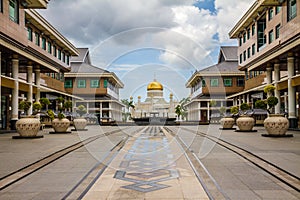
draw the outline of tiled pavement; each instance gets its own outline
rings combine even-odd
[[[161,132],[153,134],[153,132],[143,132],[143,133],[130,139],[122,151],[113,161],[104,173],[97,181],[87,194],[84,199],[209,199],[198,181],[184,156],[179,159],[175,159],[175,154],[183,154],[177,143],[174,142],[170,136],[168,136]]]

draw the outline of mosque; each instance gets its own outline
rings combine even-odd
[[[135,108],[131,110],[131,114],[132,118],[135,122],[140,121],[146,121],[151,123],[151,120],[159,120],[176,119],[175,107],[177,106],[178,102],[179,101],[174,101],[172,92],[169,96],[169,102],[166,101],[163,96],[163,84],[159,83],[155,78],[154,81],[149,83],[147,87],[147,97],[143,103],[141,100],[141,96],[138,96],[138,101],[134,102]],[[133,101],[133,97],[130,97],[130,100]]]

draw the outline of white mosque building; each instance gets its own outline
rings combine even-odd
[[[178,102],[179,101],[174,101],[172,92],[171,94],[170,92],[169,98],[169,102],[164,99],[163,94],[163,85],[154,79],[154,81],[149,83],[147,87],[147,97],[144,102],[141,102],[141,96],[138,96],[138,101],[134,102],[135,108],[131,110],[131,114],[132,118],[146,118],[150,117],[169,118],[176,118],[175,107],[177,106]],[[130,97],[130,100],[133,101],[133,97]]]

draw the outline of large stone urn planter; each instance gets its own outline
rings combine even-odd
[[[279,136],[281,135],[285,135],[289,127],[289,123],[288,119],[287,119],[280,114],[269,114],[268,119],[267,117],[264,121],[264,126],[267,131],[269,135]]]
[[[87,120],[84,118],[77,118],[73,120],[74,126],[76,130],[84,130],[87,124]]]
[[[35,118],[20,118],[16,123],[16,129],[20,136],[23,137],[36,137],[40,128],[41,125],[39,119]]]
[[[232,128],[235,123],[235,122],[234,118],[230,117],[224,117],[220,120],[220,124],[221,124],[223,129],[232,129]]]
[[[252,131],[253,126],[254,128],[255,121],[253,117],[245,116],[247,115],[243,115],[239,117],[238,118],[236,121],[236,123],[239,129],[239,131]]]
[[[55,132],[67,132],[67,128],[68,129],[70,125],[70,121],[69,120],[65,118],[61,119],[55,118],[52,122],[52,127],[54,128]]]

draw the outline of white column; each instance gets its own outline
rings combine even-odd
[[[248,92],[246,99],[247,97],[246,103],[249,104],[250,102],[250,94]]]
[[[35,83],[37,87],[36,99],[34,100],[39,101],[40,99],[40,69],[36,69],[35,72]]]
[[[88,101],[86,105],[87,113],[88,115],[89,112],[89,103]]]
[[[17,121],[18,119],[18,104],[19,86],[19,79],[18,81],[19,73],[19,60],[17,58],[13,58],[12,61],[12,74],[14,81],[14,88],[12,90],[12,115],[11,120],[13,121]],[[14,128],[14,124],[12,127]]]
[[[207,120],[209,123],[210,115],[210,106],[208,101],[207,103]]]
[[[288,64],[287,62],[288,74],[288,111],[290,123],[290,127],[293,128],[294,128],[296,121],[296,92],[295,87],[292,86],[292,77],[293,77],[295,72],[294,67],[294,57],[289,57],[287,58]]]
[[[194,119],[196,120],[199,120],[200,122],[201,118],[201,103],[199,100],[198,105],[198,111],[197,109],[198,115],[198,119]]]
[[[246,103],[246,95],[244,93],[243,98],[243,103]]]
[[[280,99],[280,91],[278,89],[278,83],[280,79],[280,65],[281,64],[277,63],[275,64],[274,65],[274,71],[275,75],[274,73],[275,78],[274,76],[275,82],[275,86],[276,88],[274,92],[274,96],[278,98],[278,103],[275,107],[275,114],[279,114],[280,112],[280,104],[281,106]]]
[[[266,69],[267,71],[266,72],[267,84],[271,84],[272,82],[272,68],[271,67],[267,67]]]
[[[242,103],[242,99],[240,95],[239,98],[239,107]]]
[[[284,92],[284,112],[287,113],[288,111],[288,105],[287,96],[287,92]]]
[[[2,122],[2,107],[1,102],[2,94],[1,90],[2,86],[1,88],[2,83],[1,81],[1,77],[2,71],[1,73],[2,65],[1,66],[2,62],[1,59],[2,61],[1,52],[0,50],[0,122]],[[1,129],[3,127],[1,126],[0,126]]]
[[[28,64],[27,69],[27,82],[29,86],[29,90],[27,94],[28,101],[31,102],[31,105],[28,111],[28,115],[31,115],[32,114],[32,110],[33,96],[33,84],[32,86],[33,80],[33,76],[32,65],[30,64]]]

